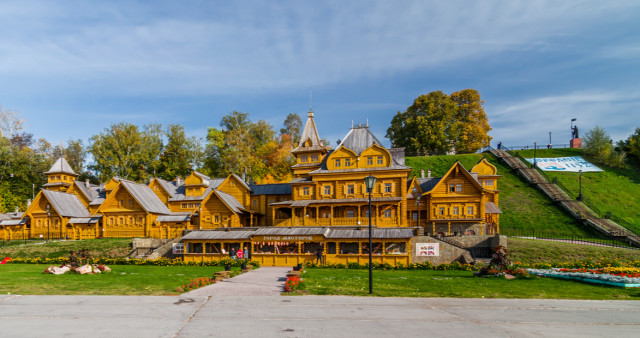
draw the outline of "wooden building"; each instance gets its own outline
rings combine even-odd
[[[443,177],[409,177],[412,168],[405,166],[403,148],[386,148],[366,125],[353,125],[336,149],[329,149],[322,143],[316,127],[313,112],[309,112],[299,144],[291,151],[297,162],[291,167],[295,178],[289,183],[250,185],[234,174],[221,178],[211,178],[194,170],[186,179],[177,178],[173,182],[154,177],[147,185],[116,177],[100,185],[75,180],[77,176],[64,158],[59,158],[46,173],[47,181],[23,215],[0,219],[0,236],[4,239],[49,237],[77,239],[111,237],[179,238],[187,231],[197,231],[185,238],[185,243],[202,243],[202,254],[212,257],[214,248],[222,249],[225,244],[250,245],[255,252],[261,249],[265,264],[288,262],[288,256],[275,248],[268,255],[264,243],[274,243],[260,236],[286,236],[289,232],[306,237],[306,231],[314,232],[311,240],[290,241],[288,249],[295,248],[303,261],[313,243],[325,246],[327,252],[335,250],[335,256],[328,256],[336,262],[351,262],[354,257],[339,252],[362,253],[361,243],[364,229],[369,224],[369,197],[363,179],[371,175],[377,178],[371,197],[371,221],[383,253],[387,244],[405,241],[407,233],[445,236],[494,234],[499,232],[499,204],[498,175],[495,167],[483,159],[469,171],[456,161]],[[230,230],[225,232],[203,232],[217,229]],[[235,229],[248,229],[252,232],[235,232]],[[350,249],[340,249],[352,245]]]

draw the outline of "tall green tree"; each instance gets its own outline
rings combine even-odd
[[[301,132],[303,127],[303,123],[298,113],[291,113],[287,115],[287,116],[284,122],[284,127],[280,129],[280,134],[282,135],[286,134],[290,135],[290,139],[294,145],[300,141]]]
[[[163,147],[161,125],[145,125],[145,130],[141,132],[137,126],[129,123],[122,122],[112,125],[103,132],[90,138],[89,152],[93,155],[94,161],[89,167],[94,170],[101,181],[106,181],[115,176],[136,181],[145,181],[153,174],[153,170],[159,165],[160,161],[159,157]]]
[[[454,146],[456,153],[472,153],[483,147],[488,146],[492,138],[488,133],[491,129],[488,119],[483,107],[484,100],[482,100],[478,91],[474,89],[465,89],[452,93],[450,96],[456,106],[455,121],[455,133],[453,133],[454,141]]]
[[[167,143],[160,158],[161,166],[160,165],[161,173],[159,176],[167,180],[171,180],[178,176],[185,177],[189,175],[193,168],[194,158],[196,154],[196,142],[195,138],[188,138],[185,133],[184,126],[177,124],[171,124],[166,130],[165,135],[167,139]]]

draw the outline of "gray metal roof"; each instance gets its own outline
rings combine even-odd
[[[229,194],[222,192],[223,191],[214,190],[214,193],[224,202],[236,213],[242,213],[245,209],[244,207],[236,198]]]
[[[199,230],[191,231],[181,239],[186,240],[245,240],[249,239],[253,236],[304,236],[321,235],[328,239],[364,239],[369,237],[368,229],[363,230],[355,229],[336,229],[328,227],[296,227],[290,228],[268,227],[253,229],[233,229]],[[413,237],[413,229],[407,228],[374,228],[372,231],[372,238],[377,239],[407,239]]]
[[[312,178],[310,177],[301,177],[299,178],[294,178],[288,183],[290,184],[301,183],[308,182],[312,182]]]
[[[106,197],[102,196],[98,198],[97,198],[92,201],[91,201],[89,205],[93,206],[100,205],[104,202],[105,198]]]
[[[365,168],[345,169],[341,169],[327,170],[326,163],[319,169],[314,170],[309,173],[310,174],[335,173],[361,172],[365,172],[382,171],[392,169],[412,169],[411,167],[400,165],[394,162],[388,167],[377,167]],[[294,183],[293,181],[290,183]]]
[[[175,181],[167,181],[163,179],[159,178],[156,178],[156,179],[164,190],[169,194],[170,198],[175,196],[178,188]]]
[[[423,193],[426,192],[431,191],[437,184],[441,179],[440,177],[434,178],[436,177],[431,177],[433,178],[418,178],[417,180]]]
[[[292,191],[290,183],[279,183],[277,184],[271,184],[251,185],[250,187],[252,191],[252,195],[290,195]]]
[[[90,182],[88,186],[86,181],[74,181],[74,183],[83,194],[89,201],[92,201],[100,197],[100,190],[101,190],[99,185],[90,184]]]
[[[260,228],[253,233],[253,235],[270,236],[293,236],[297,235],[299,236],[304,235],[308,236],[313,235],[321,235],[326,236],[330,229],[326,227],[294,227],[290,228],[278,227],[270,227],[266,228]]]
[[[148,186],[144,184],[140,184],[128,181],[122,180],[121,183],[131,194],[136,200],[147,212],[163,214],[170,214],[171,212],[168,208],[159,198]]]
[[[293,152],[304,150],[313,150],[311,148],[317,148],[317,150],[324,149],[321,144],[316,125],[315,124],[313,111],[308,111],[308,117],[306,121],[305,126],[301,135],[300,140],[298,146]],[[311,147],[304,147],[307,140],[311,140]]]
[[[375,239],[405,239],[413,237],[413,230],[405,228],[377,228],[372,230],[371,237]],[[368,229],[364,230],[336,229],[332,229],[325,238],[332,239],[363,239],[369,237],[369,233]]]
[[[69,217],[91,217],[89,212],[79,199],[77,195],[62,192],[47,190],[41,190],[41,191],[52,206],[57,212],[60,216]]]
[[[375,143],[379,146],[384,148],[382,142],[369,130],[368,126],[360,126],[356,127],[352,127],[348,134],[345,137],[337,148],[344,147],[351,150],[357,154],[358,156],[365,150]]]
[[[162,215],[158,216],[156,220],[158,222],[180,222],[189,221],[190,219],[190,215],[188,214],[180,213],[182,214]]]
[[[98,223],[102,216],[96,216],[92,217],[80,217],[70,218],[69,223],[74,224],[94,224]]]
[[[254,232],[252,228],[251,230],[230,231],[214,230],[202,230],[190,231],[189,233],[182,237],[182,240],[234,240],[232,239],[244,240],[249,239]]]
[[[485,213],[496,214],[501,214],[502,212],[501,210],[495,203],[491,202],[486,202],[485,205]]]
[[[45,174],[56,173],[65,173],[74,175],[78,176],[72,169],[64,157],[59,157],[49,170],[49,171],[45,172]]]
[[[0,225],[21,225],[26,223],[27,219],[11,219],[9,220],[4,220],[0,221]]]

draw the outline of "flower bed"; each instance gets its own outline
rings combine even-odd
[[[542,276],[567,279],[576,280],[592,283],[609,285],[621,287],[640,287],[640,269],[636,268],[610,268],[589,269],[584,268],[574,269],[561,268],[541,269],[527,269],[530,273]]]

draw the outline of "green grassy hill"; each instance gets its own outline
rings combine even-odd
[[[501,191],[499,199],[499,205],[503,213],[500,217],[500,224],[501,232],[514,229],[531,230],[549,235],[564,236],[600,237],[597,233],[585,227],[558,207],[542,193],[530,186],[517,176],[510,172],[509,168],[500,163],[493,155],[485,153],[481,154],[449,155],[422,157],[406,157],[406,164],[414,169],[411,175],[420,175],[420,169],[432,169],[432,176],[439,177],[445,174],[452,164],[457,160],[469,170],[484,157],[491,163],[497,167],[498,173],[503,176],[498,182],[498,187]]]
[[[637,168],[617,169],[606,166],[584,153],[583,149],[538,149],[536,155],[540,157],[557,157],[580,156],[604,170],[603,172],[591,172],[582,174],[582,186],[583,202],[602,216],[609,212],[634,226],[630,230],[640,232],[640,172]],[[579,184],[578,173],[570,172],[542,172],[551,180],[556,179],[569,195],[575,198],[579,192]],[[516,152],[526,158],[533,158],[534,150],[525,150]]]
[[[13,242],[11,246],[0,247],[0,259],[8,256],[12,258],[48,258],[69,257],[69,251],[78,251],[82,249],[87,249],[92,257],[111,258],[126,257],[131,250],[130,246],[132,242],[130,238],[118,239],[98,239],[75,241],[56,241],[48,243],[40,243],[36,244],[31,242],[27,245],[20,245],[19,241]]]

